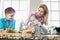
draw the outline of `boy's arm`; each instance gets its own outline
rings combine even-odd
[[[11,24],[9,28],[10,30],[14,30],[15,29],[15,25],[16,21],[14,20]]]
[[[14,30],[15,28],[15,22],[14,20],[11,24],[5,31],[8,32],[11,30]]]
[[[0,19],[0,32],[3,32],[4,31],[2,19]]]

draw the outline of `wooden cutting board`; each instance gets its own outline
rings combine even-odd
[[[32,36],[32,34],[28,33],[23,34],[21,33],[0,33],[1,36],[18,36],[25,37]]]

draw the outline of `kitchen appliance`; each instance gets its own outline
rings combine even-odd
[[[56,32],[60,34],[60,27],[55,27],[55,30],[58,31]]]

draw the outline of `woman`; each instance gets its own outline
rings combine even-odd
[[[47,24],[47,20],[48,14],[48,9],[46,5],[44,4],[43,4],[39,6],[38,11],[39,12],[36,12],[30,13],[29,19],[31,18],[30,17],[35,15],[35,18],[39,20],[41,23],[42,24]],[[28,21],[29,24],[29,20]]]
[[[29,17],[28,22],[27,21],[28,26],[36,26],[34,27],[36,31],[35,35],[36,34],[39,35],[44,32],[45,33],[46,33],[48,32],[44,30],[46,29],[42,27],[39,27],[44,24],[47,25],[47,21],[48,13],[48,9],[46,5],[44,4],[43,4],[39,6],[38,11],[38,12],[31,13]]]

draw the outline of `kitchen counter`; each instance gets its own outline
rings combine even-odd
[[[39,40],[37,39],[44,40],[60,40],[60,35],[43,35],[37,36],[33,36],[33,38],[28,38],[32,36],[30,33],[24,33],[26,34],[18,33],[0,33],[0,40],[2,39],[6,40],[4,39],[8,40],[6,39],[11,40],[9,39],[14,40],[12,39],[16,40],[20,40],[21,38],[21,40],[25,39],[23,40],[28,39],[29,40],[30,39]]]
[[[29,36],[32,36],[32,34],[28,33],[22,34],[24,33],[0,33],[0,36],[18,36],[22,37],[27,36],[25,37]]]
[[[0,40],[2,39],[5,40],[6,39],[7,40],[7,39],[11,40],[9,39],[14,40],[12,39],[16,40],[19,40],[23,38],[24,37],[29,37],[33,35],[29,33],[24,34],[20,33],[0,33]]]

